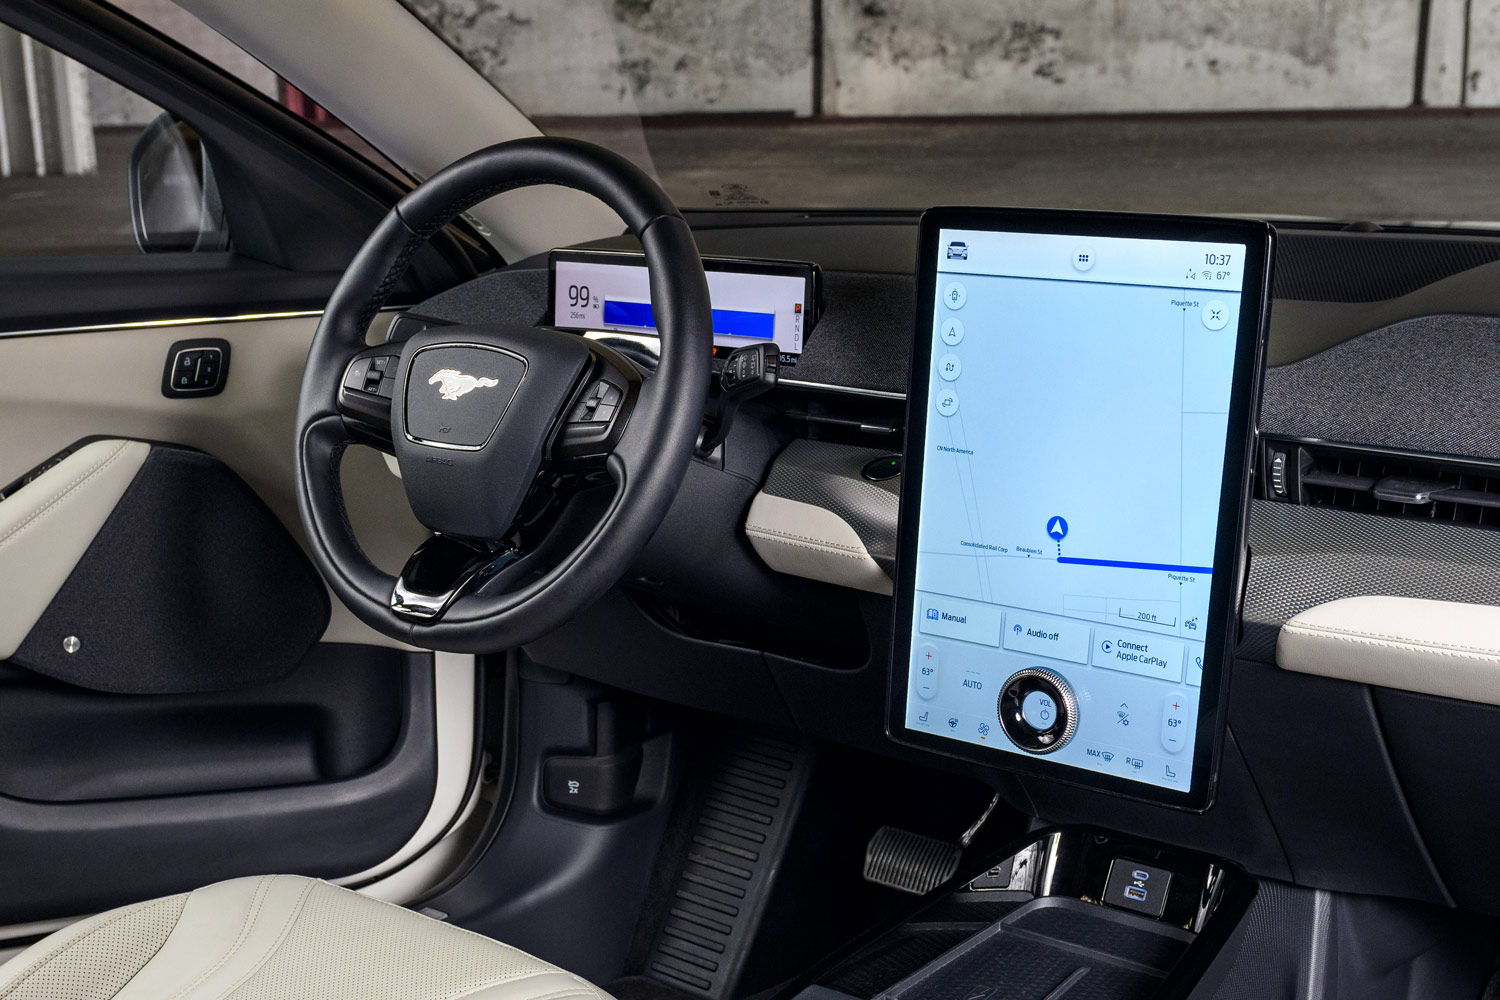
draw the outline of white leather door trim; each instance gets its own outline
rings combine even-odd
[[[317,318],[313,316],[220,321],[199,325],[156,325],[0,338],[0,483],[7,482],[79,440],[101,434],[174,443],[203,450],[226,463],[249,484],[300,541],[303,537],[294,491],[293,434],[300,380]],[[390,476],[378,451],[357,445],[346,451],[342,466],[346,506],[362,548],[383,569],[394,574],[428,533],[411,514],[399,481]],[[224,391],[215,397],[169,400],[159,391],[168,349],[176,340],[219,337],[231,343],[232,359]],[[332,616],[323,640],[411,648],[366,626],[333,597]],[[62,365],[68,372],[65,387],[50,376]],[[383,337],[386,317],[376,319],[377,336]]]
[[[1500,705],[1500,607],[1385,596],[1364,596],[1333,601],[1308,609],[1287,622],[1278,635],[1277,664],[1288,670],[1472,702]]]
[[[332,880],[337,885],[354,887],[368,895],[394,902],[403,902],[416,896],[426,885],[412,884],[409,878],[394,883],[389,878],[415,859],[442,837],[464,809],[475,753],[477,698],[477,658],[472,655],[439,652],[434,654],[434,675],[437,723],[437,778],[428,811],[419,827],[404,846],[389,858],[363,871]]]
[[[16,337],[50,335],[126,329],[149,329],[206,325],[258,320],[274,320],[298,318],[321,317],[323,310],[297,310],[262,313],[249,313],[230,315],[132,321],[128,322],[0,331],[0,337]],[[382,326],[377,318],[375,327]]]
[[[11,657],[56,595],[141,468],[151,448],[141,441],[111,439],[92,442],[76,451],[0,502],[0,661]]]
[[[842,518],[825,508],[760,492],[753,498],[744,527],[752,546],[768,567],[778,572],[889,596],[893,591],[892,581],[871,556],[855,530]]]

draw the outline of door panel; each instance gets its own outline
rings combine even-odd
[[[313,648],[287,677],[240,691],[222,691],[180,695],[121,695],[84,689],[11,666],[0,666],[0,796],[46,803],[136,799],[347,780],[380,765],[397,745],[404,717],[405,662],[399,653],[378,647],[325,644]]]
[[[0,517],[11,505],[23,504],[23,519],[8,536],[0,535],[0,559],[43,524],[48,533],[73,541],[89,538],[82,528],[70,531],[74,518],[68,503],[139,448],[147,455],[72,569],[47,575],[65,578],[9,659],[15,664],[59,680],[97,690],[129,694],[161,694],[226,690],[276,680],[292,670],[326,629],[330,605],[324,581],[285,528],[239,477],[213,456],[182,447],[109,439],[83,446],[0,502]],[[87,463],[68,469],[73,459],[92,456]],[[13,582],[29,578],[16,567]],[[42,551],[33,566],[51,561]],[[88,514],[101,505],[90,500]]]
[[[145,442],[111,438],[84,445],[20,488],[9,493],[0,504],[0,661],[13,656],[51,602],[134,480],[151,449]]]
[[[212,454],[242,477],[299,541],[303,540],[293,484],[293,425],[301,374],[317,319],[316,315],[26,335],[0,335],[0,482],[8,482],[83,439],[104,435],[179,444]],[[343,463],[346,504],[362,546],[378,566],[394,574],[427,533],[411,514],[399,481],[373,449],[350,447]],[[169,349],[179,340],[223,338],[230,343],[232,361],[222,393],[205,399],[167,399],[159,389]],[[400,646],[361,623],[335,599],[325,641]],[[378,317],[374,327],[383,331],[385,319]]]
[[[410,857],[446,826],[452,790],[438,791],[438,729],[440,692],[431,655],[380,636],[330,598],[331,613],[318,643],[289,671],[228,689],[146,694],[91,690],[9,664],[0,664],[0,918],[0,925],[70,916],[243,874],[286,871],[336,878],[388,866],[389,858]],[[76,448],[65,464],[0,502],[0,537],[20,524],[70,523],[40,555],[48,572],[28,572],[30,562],[6,563],[6,543],[0,540],[0,597],[16,596],[0,625],[6,656],[23,647],[28,626],[18,607],[34,620],[58,593],[75,586],[83,567],[127,548],[100,528],[153,453],[205,454],[229,467],[297,544],[286,546],[300,565],[305,556],[293,485],[293,424],[301,372],[317,317],[297,315],[0,336],[0,484],[11,482],[65,449]],[[342,464],[347,503],[358,536],[374,560],[394,572],[427,533],[411,515],[400,484],[378,452],[351,447]],[[227,340],[232,361],[222,391],[206,398],[166,398],[162,374],[174,342],[201,338]],[[203,570],[214,546],[193,546],[192,578],[232,592],[243,558]],[[110,602],[78,600],[69,618],[122,627]],[[131,532],[159,532],[168,549],[172,532],[199,521],[176,517],[138,522]],[[141,620],[131,641],[165,640],[159,659],[171,663],[170,629]],[[69,489],[94,494],[74,516],[47,501]],[[456,710],[472,717],[475,687],[457,686],[468,700]],[[457,795],[468,783],[468,758],[463,759]],[[196,488],[181,481],[168,488],[180,497]],[[130,574],[116,557],[114,574]],[[242,508],[233,525],[250,523]],[[472,657],[457,666],[473,673]]]
[[[0,923],[16,923],[91,912],[250,873],[283,872],[334,877],[378,863],[398,850],[417,828],[432,797],[436,776],[434,703],[430,655],[383,651],[402,662],[399,696],[405,708],[398,740],[378,766],[346,779],[283,786],[144,798],[43,802],[0,795]],[[196,741],[187,758],[223,752]],[[113,763],[90,755],[74,764],[75,771],[92,761],[102,771]],[[189,699],[197,696],[114,696]],[[257,711],[253,700],[240,711]]]

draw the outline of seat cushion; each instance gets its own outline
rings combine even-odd
[[[285,875],[242,878],[96,915],[49,936],[0,967],[0,1000],[378,1000],[565,1000],[609,1000],[608,995],[578,977],[494,940],[318,880]]]

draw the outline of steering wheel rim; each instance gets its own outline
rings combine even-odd
[[[633,163],[610,151],[578,140],[541,137],[505,142],[468,155],[435,174],[393,207],[354,257],[335,290],[313,337],[302,381],[296,421],[296,483],[299,511],[313,559],[335,593],[360,619],[382,633],[423,648],[461,652],[496,651],[529,642],[557,628],[619,580],[663,520],[687,469],[701,426],[710,373],[712,322],[706,278],[690,229],[661,188]],[[645,250],[661,351],[658,369],[640,386],[618,440],[604,460],[617,488],[612,502],[591,533],[541,577],[505,594],[485,594],[482,587],[456,598],[439,620],[417,622],[391,609],[397,578],[378,569],[361,550],[345,512],[338,463],[354,437],[339,404],[347,365],[366,346],[366,330],[421,246],[460,213],[501,192],[539,184],[561,185],[593,195],[619,214]],[[396,391],[407,394],[408,357]],[[498,430],[510,416],[497,417]]]

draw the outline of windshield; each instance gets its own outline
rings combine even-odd
[[[991,204],[1437,223],[1500,221],[1500,185],[1493,180],[1500,130],[1500,10],[1493,5],[1387,0],[1188,0],[1184,2],[933,0],[403,0],[418,16],[548,133],[585,138],[619,150],[649,169],[683,208],[919,209],[938,204]]]

